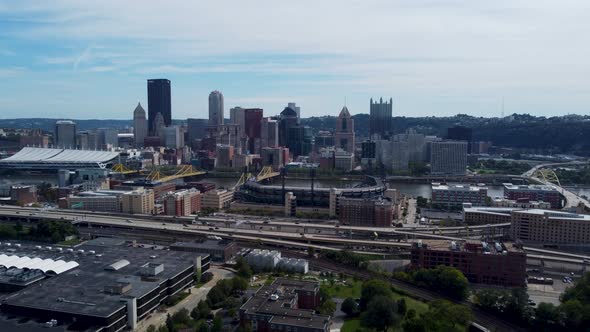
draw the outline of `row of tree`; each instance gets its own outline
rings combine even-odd
[[[432,269],[423,269],[423,268],[408,272],[398,272],[394,274],[394,277],[414,284],[420,287],[426,288],[442,294],[457,300],[463,300],[467,298],[469,294],[469,284],[467,279],[461,271],[453,267],[440,265]]]
[[[0,225],[0,239],[22,240],[26,240],[57,243],[65,240],[69,236],[78,235],[78,229],[68,222],[59,220],[44,220],[26,228],[19,223],[15,225],[3,224]]]

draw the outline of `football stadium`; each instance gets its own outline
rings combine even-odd
[[[35,170],[79,169],[82,168],[107,168],[116,163],[120,152],[85,150],[47,148],[25,147],[17,153],[7,158],[0,160],[0,169]]]

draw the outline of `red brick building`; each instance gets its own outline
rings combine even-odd
[[[441,240],[426,240],[413,243],[411,251],[411,268],[434,268],[440,265],[451,266],[456,268],[462,272],[470,282],[497,285],[507,287],[525,287],[526,271],[526,253],[521,249],[517,248],[511,243],[489,243],[477,241],[470,241],[460,242]]]
[[[563,197],[559,191],[552,187],[544,185],[514,185],[510,183],[504,183],[504,195],[507,199],[516,201],[517,202],[522,202],[541,201],[550,203],[552,209],[560,209],[563,205]]]
[[[339,220],[342,224],[354,226],[390,227],[393,219],[393,205],[391,201],[387,199],[367,199],[345,198],[343,197],[338,199]]]

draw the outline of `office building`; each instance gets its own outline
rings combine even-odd
[[[154,118],[153,123],[153,137],[159,137],[160,139],[161,144],[165,141],[164,134],[164,130],[166,127],[164,118],[162,114],[161,113],[157,113]]]
[[[287,106],[288,107],[294,110],[295,110],[296,114],[297,114],[297,118],[300,119],[301,117],[301,111],[299,106],[297,106],[295,102],[289,102]]]
[[[174,149],[178,149],[184,146],[184,136],[181,130],[180,126],[173,125],[175,126],[170,126],[162,128],[162,133],[163,143],[165,147]]]
[[[590,215],[571,213],[551,210],[531,209],[529,210],[516,210],[512,212],[512,222],[511,229],[512,237],[527,243],[550,245],[587,246],[590,244]]]
[[[414,129],[408,129],[406,133],[400,135],[400,140],[406,141],[408,145],[408,156],[410,162],[422,162],[427,160],[425,153],[426,148],[426,144],[425,135],[416,133]]]
[[[273,170],[277,171],[288,163],[289,159],[289,149],[282,147],[265,147],[261,149],[261,158],[263,166],[272,166]]]
[[[197,253],[204,253],[208,255],[212,261],[224,262],[228,262],[235,256],[238,251],[238,245],[232,240],[203,239],[187,242],[176,242],[170,245],[170,250]]]
[[[244,110],[244,120],[245,122],[244,133],[247,138],[247,148],[250,154],[258,153],[259,151],[261,135],[261,123],[263,116],[263,110],[259,108],[250,108]]]
[[[338,149],[333,152],[333,154],[334,162],[333,160],[334,169],[341,170],[347,172],[351,171],[354,167],[354,154],[350,152],[341,150],[342,149]]]
[[[335,132],[335,146],[347,152],[354,154],[355,150],[355,143],[354,122],[346,106],[344,106],[341,111],[339,115],[337,120],[337,124]]]
[[[209,126],[218,126],[224,124],[224,98],[222,93],[218,91],[212,91],[209,96]]]
[[[155,199],[153,190],[140,188],[133,191],[128,192],[121,195],[121,199],[122,213],[135,214],[152,214],[154,211],[154,207]]]
[[[467,127],[457,125],[447,129],[447,137],[446,137],[448,140],[463,141],[467,142],[468,146],[468,153],[472,153],[471,143],[473,139],[472,136],[472,129]]]
[[[262,118],[261,123],[261,145],[260,143],[261,148],[270,147],[275,147],[279,146],[279,124],[277,120],[269,117],[265,118]]]
[[[19,147],[25,147],[29,146],[32,147],[49,148],[49,136],[43,133],[41,129],[32,129],[29,133],[25,135],[21,134],[19,137]]]
[[[431,152],[430,158],[431,164],[431,174],[436,175],[462,175],[466,173],[467,161],[467,142],[463,141],[441,141],[439,142],[431,142],[430,146]]]
[[[520,209],[551,209],[551,204],[547,202],[539,201],[519,201],[496,197],[492,199],[492,206],[497,207],[522,208]]]
[[[329,148],[333,148],[335,145],[335,138],[334,134],[328,131],[319,131],[314,137],[314,152],[318,152],[323,149]]]
[[[228,145],[218,144],[216,148],[216,167],[221,168],[230,168],[232,167],[232,163],[234,156],[234,147],[230,145]]]
[[[207,133],[208,119],[204,119],[189,118],[187,121],[187,128],[189,143],[190,145],[194,144],[194,141],[198,139],[202,139],[206,137]]]
[[[432,192],[431,201],[433,205],[439,205],[443,207],[454,206],[460,206],[464,203],[470,203],[474,206],[483,206],[487,205],[488,196],[487,195],[488,188],[483,185],[476,185],[478,186],[459,184],[455,184],[443,185],[435,182],[432,186]]]
[[[409,165],[409,157],[408,142],[404,140],[400,140],[398,136],[394,136],[389,140],[378,140],[375,142],[376,146],[377,162],[382,165],[385,169],[394,171],[407,170]]]
[[[134,111],[133,116],[133,132],[135,145],[138,147],[143,147],[145,138],[148,136],[148,123],[146,117],[146,112],[139,102]]]
[[[381,198],[370,198],[366,199],[339,197],[337,204],[337,211],[340,223],[344,225],[357,226],[391,227],[393,216],[393,205],[390,200]]]
[[[279,145],[284,147],[289,145],[289,132],[291,127],[298,126],[299,122],[296,111],[291,108],[287,107],[280,113],[279,119]]]
[[[201,195],[199,191],[193,188],[191,189],[180,190],[175,192],[170,192],[163,196],[164,213],[167,215],[176,216],[189,216],[200,211],[201,209]]]
[[[98,145],[100,149],[109,149],[118,147],[118,130],[114,128],[97,128],[98,141]]]
[[[156,132],[156,126],[155,121],[157,113],[160,113],[163,119],[164,126],[170,126],[172,118],[171,115],[171,84],[169,79],[150,79],[147,81],[148,103],[148,129],[150,136],[159,136]]]
[[[244,136],[245,126],[246,128],[245,115],[245,109],[241,107],[237,106],[230,109],[230,121],[231,123],[239,126],[240,133],[240,137]]]
[[[549,203],[552,209],[560,209],[563,205],[564,198],[559,191],[551,186],[543,185],[515,185],[511,183],[504,183],[504,195],[507,199],[516,201],[517,202],[522,202],[541,201]]]
[[[66,198],[67,209],[94,211],[105,212],[121,212],[121,195],[116,193],[98,193],[84,192],[74,196],[72,195]]]
[[[313,146],[313,140],[312,129],[307,126],[294,126],[289,128],[287,142],[288,142],[287,146],[292,153],[294,158],[301,156],[307,156],[311,153]]]
[[[380,98],[379,102],[375,101],[375,103],[371,97],[370,104],[370,136],[377,135],[384,140],[393,134],[392,123],[392,98],[390,98],[389,103],[387,101],[383,102],[383,98]]]
[[[291,331],[314,332],[329,332],[331,327],[331,316],[316,314],[315,309],[320,305],[319,282],[313,281],[294,280],[283,278],[277,278],[271,284],[262,286],[239,310],[241,326],[250,326],[254,332],[282,332]]]
[[[10,186],[10,200],[19,205],[24,205],[33,204],[38,202],[37,189],[36,185],[17,185],[13,186]]]
[[[211,208],[217,210],[221,210],[229,208],[234,196],[234,191],[230,190],[220,189],[214,189],[206,192],[202,195],[201,204],[201,208]]]
[[[63,121],[57,121],[55,125],[54,140],[54,146],[58,148],[76,148],[76,123],[72,121],[61,120]]]
[[[470,282],[476,283],[496,285],[504,287],[525,287],[526,271],[526,254],[523,249],[517,247],[511,243],[491,243],[476,241],[421,240],[412,244],[411,253],[411,267],[415,269],[422,268],[434,268],[440,265],[451,266],[461,271]]]

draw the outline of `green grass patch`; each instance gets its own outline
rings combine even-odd
[[[349,319],[345,320],[343,325],[341,329],[341,332],[355,332],[362,329],[361,322],[360,318],[352,318],[354,319]]]
[[[349,297],[354,298],[360,298],[361,295],[362,281],[355,280],[351,279],[347,279],[346,284],[336,283],[335,282],[332,286],[330,282],[326,282],[321,285],[324,287],[329,295],[329,296],[344,299]]]
[[[69,246],[73,246],[78,244],[81,243],[81,240],[77,238],[74,239],[62,241],[56,244],[59,244],[57,245]]]

